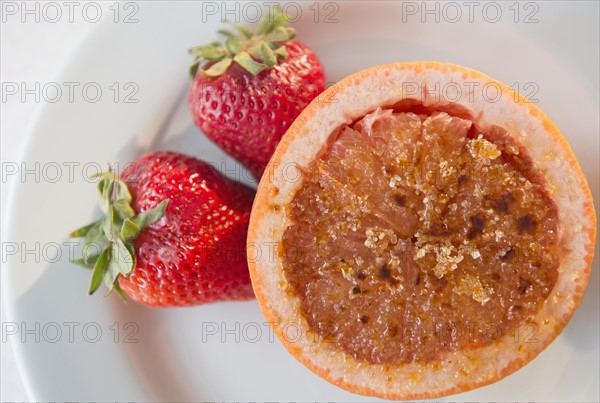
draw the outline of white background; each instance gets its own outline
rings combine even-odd
[[[7,18],[1,23],[0,38],[0,81],[21,83],[52,82],[86,36],[94,27],[94,23],[88,23],[79,18],[72,23],[67,20],[54,23],[36,22],[33,16],[27,18],[25,24],[18,18]],[[38,110],[43,104],[36,104],[31,96],[27,102],[22,103],[18,96],[12,97],[6,96],[6,103],[2,99],[0,115],[1,135],[1,161],[12,162],[19,160],[24,142]],[[0,397],[1,401],[25,401],[29,400],[17,369],[15,360],[9,344],[2,342],[0,346],[1,350]],[[10,190],[10,177],[1,182],[1,213],[4,223],[7,195]],[[4,309],[2,309],[2,322],[5,322]]]

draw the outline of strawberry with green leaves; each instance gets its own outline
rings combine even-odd
[[[71,237],[84,239],[84,257],[75,262],[93,270],[89,293],[93,293],[104,283],[109,289],[149,306],[187,306],[223,300],[246,300],[254,297],[247,268],[245,243],[254,191],[244,185],[226,178],[209,165],[194,158],[172,152],[153,152],[140,158],[119,176],[109,170],[99,175],[98,187],[103,218],[72,233]]]
[[[189,94],[189,105],[195,123],[208,137],[245,166],[256,178],[260,178],[282,136],[301,111],[318,95],[324,90],[326,83],[324,70],[315,53],[302,43],[294,40],[295,30],[287,26],[288,18],[275,6],[270,14],[262,20],[253,31],[246,27],[237,27],[235,31],[224,30],[218,31],[227,37],[223,45],[218,42],[189,49],[196,59],[190,70],[193,82]]]

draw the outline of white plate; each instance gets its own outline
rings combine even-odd
[[[131,302],[124,305],[117,297],[85,296],[89,273],[69,264],[66,233],[97,216],[95,186],[87,180],[99,163],[132,161],[144,150],[173,148],[219,164],[234,177],[247,177],[234,163],[195,130],[186,106],[188,47],[213,40],[225,7],[229,7],[228,19],[253,18],[253,9],[244,3],[138,2],[137,24],[115,24],[107,17],[77,54],[58,82],[98,83],[104,94],[98,103],[87,102],[78,91],[72,103],[64,96],[59,103],[46,103],[29,138],[23,160],[31,168],[39,161],[38,178],[31,174],[15,186],[9,202],[6,242],[15,242],[20,252],[3,256],[9,261],[1,274],[8,321],[3,327],[3,337],[10,339],[32,400],[105,401],[298,400],[358,401],[367,400],[329,385],[290,357],[268,331],[256,302],[216,304],[187,309],[149,309]],[[494,6],[477,3],[469,23],[469,6],[459,2],[448,8],[444,3],[399,2],[365,3],[358,2],[309,4],[303,2],[298,23],[299,37],[320,55],[331,82],[371,65],[404,60],[443,60],[477,68],[508,84],[518,83],[522,92],[536,100],[569,139],[598,200],[598,3],[557,2],[520,4],[517,23],[513,3],[499,3],[502,14],[498,23]],[[532,363],[501,382],[445,400],[598,401],[599,362],[598,263],[596,258],[589,287],[578,311],[562,335]],[[123,98],[133,87],[122,89],[129,81],[138,86],[137,103],[123,103]],[[116,103],[110,86],[116,81],[122,88]],[[438,9],[439,23],[422,8]],[[533,11],[537,23],[522,22]],[[79,163],[69,176],[69,163]],[[60,258],[56,258],[56,245],[60,244]]]

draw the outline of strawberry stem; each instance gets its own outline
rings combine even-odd
[[[277,64],[278,60],[284,60],[287,56],[285,42],[294,38],[296,34],[295,30],[287,26],[289,18],[283,14],[281,7],[272,8],[267,16],[258,23],[254,31],[244,26],[233,26],[235,30],[222,29],[217,32],[226,37],[224,44],[220,42],[214,42],[208,45],[200,46],[189,49],[189,53],[194,55],[194,62],[190,67],[189,72],[192,79],[198,74],[213,77],[219,76],[225,73],[233,62],[236,63],[249,73],[255,75]]]
[[[125,296],[118,283],[119,276],[131,276],[136,266],[136,258],[133,242],[139,235],[144,228],[156,222],[163,217],[169,200],[164,200],[152,209],[136,214],[131,205],[132,197],[127,185],[112,170],[110,165],[108,171],[94,176],[100,178],[98,185],[98,191],[100,195],[100,205],[104,214],[103,218],[76,230],[69,234],[69,238],[83,238],[83,257],[71,262],[92,270],[92,275],[88,293],[93,294],[100,286],[103,281],[110,292],[115,291],[125,300]],[[89,254],[90,249],[95,252]]]

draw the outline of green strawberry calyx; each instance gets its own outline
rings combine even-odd
[[[262,71],[274,66],[280,61],[287,57],[285,42],[294,38],[296,34],[295,30],[287,25],[289,18],[282,11],[281,6],[271,7],[269,14],[259,21],[254,31],[244,26],[234,26],[235,30],[222,29],[217,31],[226,37],[224,44],[218,41],[210,44],[189,49],[190,53],[195,57],[189,71],[192,79],[198,74],[211,77],[216,77],[225,73],[232,63],[236,63],[252,75],[256,75]],[[205,62],[207,66],[200,66]]]
[[[125,182],[120,179],[109,166],[108,172],[99,173],[93,176],[99,178],[98,189],[100,196],[100,207],[104,214],[103,218],[76,230],[69,234],[69,238],[83,238],[83,257],[70,261],[92,270],[92,275],[88,295],[93,294],[103,282],[110,292],[114,290],[125,300],[125,295],[119,285],[118,280],[120,274],[127,277],[132,274],[136,266],[136,257],[133,242],[144,228],[156,222],[163,216],[169,201],[164,200],[152,209],[137,214],[131,206],[132,196]]]

